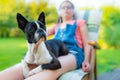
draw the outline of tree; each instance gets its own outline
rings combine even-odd
[[[36,20],[41,12],[44,11],[46,15],[46,23],[49,24],[56,21],[57,18],[54,16],[57,16],[57,12],[55,6],[51,6],[49,5],[47,0],[41,0],[37,2],[35,2],[25,3],[25,0],[0,0],[0,36],[5,37],[9,37],[12,33],[13,38],[14,36],[17,37],[23,34],[22,33],[22,32],[17,29],[17,25],[16,16],[17,13],[21,13],[23,15],[29,20],[31,21],[32,20]]]
[[[120,28],[120,15],[119,17],[120,13],[120,8],[112,6],[104,6],[103,8],[102,6],[103,13],[102,22],[101,31],[99,32],[101,32],[100,36],[103,42],[104,42],[110,47],[111,47],[115,48],[120,49],[120,36],[119,38],[120,34],[120,30],[119,32]]]

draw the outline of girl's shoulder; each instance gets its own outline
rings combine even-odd
[[[58,25],[57,23],[55,24],[53,24],[52,27],[53,28],[55,29]]]
[[[81,19],[77,19],[76,22],[77,22],[77,26],[79,26],[79,27],[87,23],[86,22],[86,21]]]
[[[77,24],[86,24],[86,21],[82,19],[78,19],[76,20]]]

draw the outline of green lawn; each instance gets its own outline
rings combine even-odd
[[[97,62],[98,72],[99,74],[102,73],[111,71],[116,68],[120,68],[120,50],[98,50],[97,53]]]
[[[27,50],[27,44],[25,39],[23,38],[1,38],[0,41],[0,71],[17,63],[21,61],[22,58]],[[120,50],[108,50],[110,49],[106,50],[101,50],[103,49],[97,51],[97,60],[98,74],[102,74],[102,73],[110,71],[114,69],[115,68],[120,67],[120,61],[119,63],[120,58],[119,60],[120,54]]]
[[[1,38],[0,41],[0,70],[2,70],[19,62],[20,62],[23,56],[27,50],[27,46],[26,41],[25,39],[17,38]]]

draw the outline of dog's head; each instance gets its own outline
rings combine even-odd
[[[43,11],[39,16],[37,21],[34,21],[30,22],[19,13],[17,13],[17,17],[18,27],[25,33],[27,41],[29,42],[27,43],[36,43],[38,40],[42,39],[46,40],[46,32],[45,19],[45,15]]]

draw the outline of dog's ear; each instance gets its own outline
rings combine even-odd
[[[38,18],[39,22],[40,21],[45,25],[46,24],[45,21],[45,13],[43,12],[42,11]]]
[[[23,33],[24,31],[24,29],[26,25],[28,22],[20,13],[17,13],[16,19],[17,17],[18,26],[21,30],[22,28]]]

